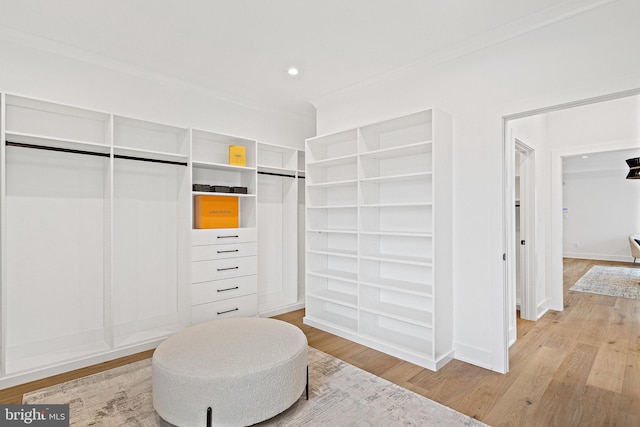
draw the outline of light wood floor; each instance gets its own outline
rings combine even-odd
[[[494,426],[640,426],[640,300],[618,298],[568,291],[569,287],[593,265],[610,265],[633,266],[627,263],[566,259],[564,265],[564,283],[565,311],[550,312],[537,322],[518,320],[518,341],[510,348],[510,373],[503,375],[454,360],[436,373],[302,324],[303,309],[276,317],[301,327],[311,346],[429,398]],[[22,393],[150,356],[151,352],[140,354],[13,388],[0,391],[0,403],[21,403]]]

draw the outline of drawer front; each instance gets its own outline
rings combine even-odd
[[[217,260],[196,261],[192,262],[192,283],[199,283],[242,276],[255,275],[257,271],[257,261],[255,256],[250,257],[232,258]]]
[[[192,254],[192,261],[198,261],[220,259],[249,256],[253,256],[257,255],[257,243],[253,242],[251,243],[225,244],[217,245],[193,246],[191,250]]]
[[[200,229],[196,230],[192,230],[192,236],[191,240],[192,246],[214,245],[223,244],[253,242],[257,242],[257,233],[255,228],[234,228],[232,229],[210,229],[206,230]]]
[[[248,317],[257,315],[257,294],[250,295],[199,305],[192,307],[192,324],[232,317]]]
[[[198,283],[193,285],[191,290],[192,304],[195,305],[228,299],[251,294],[257,293],[257,275],[245,276],[235,278],[220,280]]]

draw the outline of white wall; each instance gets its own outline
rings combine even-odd
[[[618,0],[522,35],[505,36],[501,42],[471,53],[442,62],[425,60],[400,71],[315,101],[318,112],[318,133],[322,134],[426,108],[434,105],[449,111],[454,116],[454,284],[454,334],[456,358],[503,372],[507,367],[507,341],[504,333],[508,318],[505,311],[504,270],[502,256],[504,252],[502,191],[503,163],[502,118],[508,115],[584,98],[640,87],[640,56],[634,54],[640,33],[635,17],[640,16],[640,2],[633,0]],[[545,222],[546,236],[551,233],[550,224]],[[462,171],[474,171],[472,178]]]
[[[51,53],[8,38],[6,33],[0,32],[0,92],[15,94],[162,123],[224,133],[302,149],[305,139],[315,134],[315,118],[280,112],[269,107],[249,105],[226,101],[201,88],[194,87],[150,71],[133,68],[101,58],[97,61],[89,56],[84,60],[79,60],[63,54]]]
[[[564,208],[568,211],[564,214],[564,233],[563,237],[564,257],[632,262],[632,259],[627,236],[640,232],[640,183],[636,180],[625,180],[628,169],[624,162],[625,158],[638,157],[640,154],[637,150],[632,154],[625,150],[621,156],[621,162],[616,169],[585,169],[568,172],[565,164],[563,179]],[[576,160],[582,160],[579,156]]]

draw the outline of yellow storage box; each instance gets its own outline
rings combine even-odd
[[[229,148],[229,164],[237,166],[246,166],[246,146],[238,146],[230,145]]]
[[[194,207],[194,221],[196,229],[229,228],[238,228],[239,224],[238,209],[238,198],[230,196],[219,196],[199,195],[195,196]]]

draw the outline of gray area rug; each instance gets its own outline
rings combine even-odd
[[[262,426],[431,426],[486,426],[481,422],[371,374],[320,351],[309,347],[309,370],[310,392],[309,401],[302,397],[289,409],[277,416],[257,425]],[[70,404],[70,426],[166,426],[152,408],[151,387],[151,367],[150,358],[135,363],[26,394],[23,399],[24,404]]]
[[[569,290],[625,298],[636,299],[640,299],[640,269],[622,267],[600,266],[593,266],[590,270],[581,277]]]

